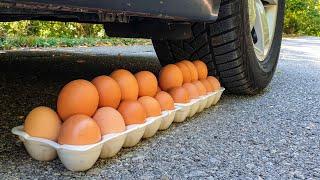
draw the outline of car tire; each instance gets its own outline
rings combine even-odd
[[[282,37],[282,33],[285,5],[284,1],[278,0],[277,15],[275,19],[275,26],[273,38],[268,52],[263,60],[259,60],[255,52],[254,45],[254,38],[250,24],[248,0],[222,0],[218,18],[217,21],[210,23],[197,22],[192,24],[193,38],[185,40],[153,40],[153,44],[159,60],[164,65],[177,62],[184,59],[195,60],[199,59],[203,61],[207,64],[209,70],[209,74],[218,77],[222,84],[229,92],[237,94],[256,94],[263,90],[270,82],[274,74],[278,61]]]

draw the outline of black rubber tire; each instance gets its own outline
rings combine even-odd
[[[279,6],[275,32],[273,42],[267,58],[262,62],[258,60],[254,52],[252,38],[249,23],[248,9],[247,0],[222,0],[218,20],[212,23],[195,23],[192,25],[193,37],[187,40],[179,40],[175,41],[169,40],[153,40],[153,44],[159,59],[162,65],[173,63],[185,59],[194,60],[201,59],[207,64],[210,74],[218,77],[224,87],[229,91],[236,94],[257,94],[269,84],[274,74],[278,61],[281,43],[285,4],[284,0],[279,2]]]

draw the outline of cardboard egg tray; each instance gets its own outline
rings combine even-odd
[[[174,120],[174,122],[183,122],[185,121],[187,117],[191,117],[195,115],[196,113],[201,112],[206,108],[208,108],[213,105],[216,105],[219,100],[220,100],[221,96],[225,89],[221,87],[220,91],[210,93],[204,96],[199,97],[198,99],[194,99],[192,100],[188,103],[183,104],[179,103],[175,103],[176,108],[178,108]]]
[[[126,126],[126,131],[119,133],[108,134],[103,136],[101,141],[95,144],[87,145],[61,145],[53,141],[41,138],[32,137],[25,133],[22,126],[18,126],[12,129],[12,133],[18,136],[20,140],[24,143],[25,148],[32,158],[41,161],[50,161],[54,159],[58,156],[59,158],[66,168],[72,171],[84,171],[90,169],[99,158],[109,158],[115,156],[120,151],[122,147],[132,147],[139,143],[142,138],[149,138],[155,135],[158,130],[164,130],[170,127],[173,122],[181,122],[185,121],[187,117],[190,117],[206,108],[216,104],[219,100],[224,90],[222,87],[220,91],[211,93],[198,99],[193,100],[189,103],[183,104],[175,104],[175,109],[170,111],[164,111],[160,116],[147,118],[144,124],[132,125]]]

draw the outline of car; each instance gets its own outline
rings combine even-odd
[[[231,93],[252,95],[261,92],[270,82],[274,74],[278,61],[282,37],[285,4],[285,0],[175,0],[84,0],[74,1],[52,0],[0,0],[0,21],[33,20],[40,20],[91,23],[98,23],[103,24],[107,35],[113,37],[142,38],[151,38],[158,58],[162,65],[174,63],[184,59],[193,60],[202,60],[207,64],[210,75],[217,76],[225,88]]]

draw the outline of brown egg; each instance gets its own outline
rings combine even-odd
[[[162,91],[160,87],[158,85],[157,89],[157,93],[161,92]]]
[[[159,103],[155,98],[148,96],[144,96],[142,97],[141,97],[137,100],[141,103],[145,110],[147,114],[147,117],[153,117],[161,115],[161,107]]]
[[[42,106],[41,106],[32,110],[27,116],[24,123],[24,131],[31,136],[41,138],[48,139],[53,141],[57,141],[58,138],[61,125],[61,121],[58,115],[55,111],[50,108]]]
[[[98,91],[99,95],[99,107],[110,107],[117,108],[119,105],[121,98],[121,92],[119,84],[113,79],[111,77],[103,75],[104,76],[99,76],[93,79],[92,82],[94,84]]]
[[[172,97],[175,103],[186,103],[190,102],[190,97],[188,91],[183,87],[176,87],[178,88],[174,88],[169,91],[169,93]]]
[[[198,79],[198,73],[196,68],[192,62],[187,60],[184,60],[179,62],[183,63],[188,66],[191,76],[191,82],[197,81]]]
[[[77,114],[82,114],[90,116],[92,116],[95,112],[98,106],[99,102],[99,94],[96,88],[91,82],[84,80],[79,79],[81,80],[75,80],[70,82],[63,87],[59,94],[57,104],[57,110],[62,120],[65,120],[71,116]]]
[[[207,79],[209,81],[213,88],[213,91],[219,91],[221,87],[221,85],[219,81],[214,77],[212,76],[208,76]]]
[[[204,85],[205,89],[206,87],[206,92],[209,93],[213,91],[213,88],[209,81],[207,79],[203,79],[199,81]]]
[[[164,91],[161,91],[156,94],[155,98],[160,104],[162,112],[163,111],[169,110],[173,110],[175,108],[174,105],[174,101],[170,94]]]
[[[184,87],[188,92],[191,100],[192,99],[197,99],[199,97],[199,93],[197,88],[194,84],[190,83],[186,83],[181,87]]]
[[[101,131],[101,134],[104,135],[112,133],[117,133],[125,131],[126,129],[124,120],[121,114],[115,109],[111,107],[103,107],[98,109],[93,117],[93,118],[99,126]]]
[[[148,71],[142,71],[135,74],[135,77],[137,80],[139,88],[139,97],[146,96],[155,96],[156,92],[157,92],[158,84],[156,76],[152,73]]]
[[[111,77],[118,82],[119,85],[121,90],[121,99],[124,100],[137,100],[139,91],[139,88],[138,83],[134,75],[130,72],[126,70],[122,69],[121,69],[113,72],[110,76]]]
[[[144,108],[140,102],[139,101],[125,100],[127,101],[122,101],[119,106],[118,110],[121,114],[124,119],[126,125],[138,124],[142,124],[144,123],[147,116],[146,112]]]
[[[192,83],[197,87],[197,88],[200,96],[206,95],[207,91],[206,93],[206,89],[204,85],[199,81],[196,81]]]
[[[181,71],[178,66],[171,64],[169,64],[162,68],[159,75],[159,85],[162,90],[166,91],[172,88],[178,87],[182,86],[183,80],[183,75]]]
[[[85,145],[98,143],[101,139],[101,133],[100,128],[96,122],[90,117],[86,115],[78,114],[77,114],[68,118],[62,125],[58,141],[59,144],[76,145]]]
[[[183,83],[187,83],[191,82],[191,76],[190,71],[187,65],[181,62],[177,62],[179,63],[174,64],[178,66],[181,71],[183,75]]]
[[[204,79],[206,79],[208,75],[208,70],[207,66],[204,62],[200,60],[195,60],[197,61],[193,61],[193,63],[195,66],[197,70],[198,74],[198,78],[199,80]]]

